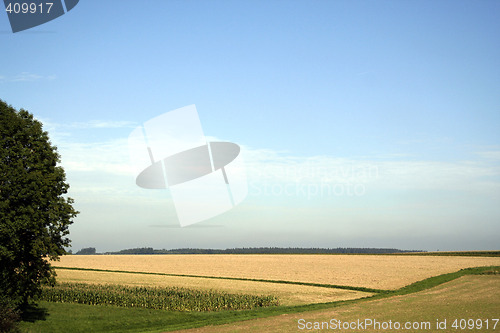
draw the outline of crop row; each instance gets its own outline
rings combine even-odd
[[[40,299],[46,301],[66,303],[78,303],[94,305],[111,305],[125,307],[136,307],[154,309],[160,309],[176,311],[205,311],[238,310],[278,305],[278,299],[274,296],[263,296],[240,294],[233,294],[211,290],[206,291],[174,287],[165,288],[149,287],[139,287],[103,284],[67,283],[58,283],[55,287],[44,287]]]

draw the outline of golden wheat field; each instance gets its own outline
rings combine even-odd
[[[500,265],[500,257],[419,256],[392,255],[204,255],[71,255],[61,257],[60,262],[53,263],[54,266],[142,272],[149,272],[186,275],[276,280],[340,285],[372,288],[379,289],[396,289],[423,279],[469,267]],[[223,283],[229,283],[225,279]]]
[[[98,284],[113,284],[137,286],[168,287],[179,287],[190,288],[200,290],[214,290],[234,293],[260,295],[273,295],[278,297],[281,305],[296,305],[337,301],[354,299],[371,296],[372,293],[340,289],[298,285],[247,281],[214,279],[170,276],[139,274],[108,272],[84,271],[57,269],[57,279],[61,282],[76,282]]]

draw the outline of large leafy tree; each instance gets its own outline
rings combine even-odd
[[[59,158],[56,148],[49,141],[48,133],[42,130],[42,124],[27,111],[22,109],[18,111],[0,100],[0,299],[0,303],[7,303],[12,308],[18,308],[29,303],[40,291],[43,284],[54,284],[56,274],[47,259],[56,260],[65,253],[64,247],[69,245],[68,228],[77,213],[72,206],[73,200],[64,196],[68,189],[63,168],[58,166]]]

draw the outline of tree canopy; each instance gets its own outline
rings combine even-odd
[[[66,182],[65,173],[62,167],[57,165],[60,159],[55,146],[49,141],[48,133],[42,130],[42,124],[34,118],[32,114],[22,109],[17,111],[0,99],[0,294],[3,298],[2,302],[7,302],[15,308],[27,303],[40,292],[42,283],[54,284],[55,272],[46,259],[57,260],[65,251],[64,247],[69,245],[70,240],[66,237],[69,233],[68,228],[74,217],[79,213],[72,207],[73,199],[64,196],[70,187]]]
[[[77,252],[76,251],[76,255],[92,255],[96,254],[96,249],[93,247],[89,247],[87,248],[83,248]]]

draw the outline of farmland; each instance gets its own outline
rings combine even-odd
[[[258,295],[274,295],[280,299],[280,304],[285,305],[297,305],[328,302],[353,299],[364,297],[372,295],[372,293],[350,290],[309,286],[305,285],[281,284],[252,281],[247,281],[220,279],[213,279],[145,274],[138,274],[94,271],[88,271],[57,269],[58,280],[65,282],[74,282],[96,284],[114,284],[132,286],[163,287],[182,287],[200,290],[218,290],[231,293]]]
[[[304,326],[308,323],[318,323],[329,322],[334,319],[334,323],[370,319],[382,322],[416,323],[421,327],[410,332],[424,332],[423,323],[429,322],[431,331],[436,331],[436,321],[447,321],[447,329],[438,330],[442,332],[458,332],[451,327],[456,319],[465,318],[476,318],[489,319],[489,326],[486,330],[486,322],[481,320],[482,329],[473,330],[469,329],[464,331],[493,332],[500,330],[500,322],[494,331],[492,318],[498,319],[500,306],[500,276],[465,276],[451,282],[431,289],[413,294],[349,305],[344,307],[296,314],[287,314],[277,317],[260,319],[214,327],[207,327],[182,331],[186,333],[246,332],[292,332],[299,331],[299,322]],[[371,327],[365,327],[364,332],[381,332]]]
[[[205,295],[220,295],[213,298],[221,300],[227,295],[241,298],[244,310],[231,310],[237,308],[220,306],[208,311],[194,308],[177,311],[139,308],[65,303],[41,302],[42,307],[48,309],[50,314],[47,320],[23,323],[23,330],[29,332],[61,331],[126,332],[158,332],[192,328],[194,332],[231,332],[235,331],[284,332],[296,331],[299,318],[311,322],[328,320],[335,318],[346,320],[369,317],[381,320],[431,320],[468,316],[498,317],[497,309],[500,289],[499,257],[480,257],[397,255],[138,255],[108,255],[80,256],[64,256],[60,262],[53,263],[57,268],[59,288],[66,286],[75,287],[78,293],[84,288],[115,293],[124,290],[134,295],[145,289],[148,295],[158,288],[164,290],[189,289],[193,294],[187,299],[199,299]],[[277,299],[279,305],[271,303],[265,307],[249,305],[253,299]],[[467,267],[496,266],[473,269]],[[96,292],[98,298],[104,294]]]
[[[215,290],[205,291],[199,291],[185,288],[171,287],[133,287],[114,284],[59,283],[53,287],[44,288],[41,296],[42,300],[65,303],[77,303],[93,305],[107,305],[178,311],[208,311],[231,310],[252,309],[257,307],[279,305],[275,296],[260,296],[240,294],[231,294]]]
[[[148,272],[183,275],[287,281],[322,284],[352,286],[379,289],[396,289],[423,279],[469,267],[496,265],[500,265],[500,257],[450,257],[390,255],[143,255],[139,256],[129,255],[118,255],[86,256],[63,256],[60,262],[55,262],[54,266],[142,272]]]

